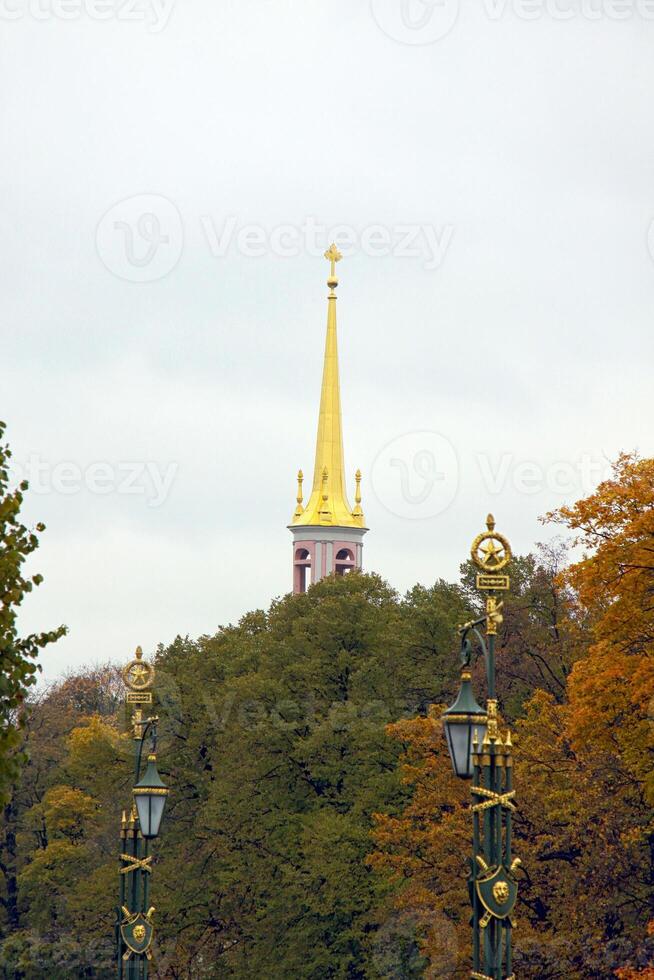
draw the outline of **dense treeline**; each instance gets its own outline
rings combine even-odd
[[[451,689],[456,663],[451,654],[453,630],[467,611],[463,591],[445,583],[414,591],[403,601],[375,575],[354,575],[321,583],[306,596],[282,599],[267,612],[250,613],[238,625],[196,642],[180,639],[156,655],[157,689],[161,719],[160,770],[173,789],[160,842],[156,881],[160,973],[170,976],[363,976],[375,956],[375,938],[386,884],[365,866],[373,813],[381,807],[397,810],[406,796],[397,771],[398,748],[384,733],[388,721],[422,712]],[[71,969],[71,955],[81,977],[92,947],[108,965],[111,956],[112,898],[116,888],[117,829],[121,803],[129,798],[129,745],[114,672],[109,668],[72,677],[46,694],[34,707],[30,739],[30,761],[5,822],[5,838],[17,840],[14,866],[20,900],[19,921],[3,945],[5,962],[29,977]],[[109,976],[111,969],[97,960],[86,976]]]
[[[457,686],[456,626],[476,609],[471,567],[464,566],[459,584],[440,582],[400,597],[376,575],[356,574],[322,581],[304,596],[286,597],[207,638],[178,640],[156,653],[160,771],[172,790],[159,841],[153,884],[159,977],[402,978],[465,976],[468,949],[465,866],[469,836],[468,789],[451,775],[435,706],[449,702]],[[624,457],[613,481],[557,519],[575,529],[588,547],[587,557],[567,570],[560,548],[514,559],[498,658],[499,691],[505,724],[515,733],[519,803],[516,848],[525,864],[518,914],[516,972],[520,978],[609,978],[618,967],[647,965],[647,924],[654,916],[654,853],[651,704],[653,691],[654,472],[652,465]],[[0,865],[4,919],[0,957],[5,977],[111,977],[120,811],[130,797],[132,744],[127,731],[117,670],[109,665],[73,675],[36,698],[27,735],[28,763],[5,808],[0,833]],[[476,690],[483,693],[483,670],[477,665]]]

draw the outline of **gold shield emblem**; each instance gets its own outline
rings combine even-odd
[[[127,917],[122,923],[120,929],[123,942],[126,950],[123,954],[123,959],[127,960],[133,955],[144,955],[149,959],[151,955],[150,947],[153,940],[154,930],[152,922],[141,912],[134,914],[129,913],[125,908],[123,912]]]
[[[476,880],[476,890],[480,901],[487,913],[496,918],[502,919],[511,915],[517,898],[517,883],[502,864],[489,870],[483,877]]]

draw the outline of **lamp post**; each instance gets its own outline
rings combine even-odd
[[[461,649],[461,686],[456,702],[443,713],[444,728],[455,775],[472,781],[473,847],[469,878],[473,940],[471,977],[477,980],[516,980],[512,968],[512,915],[517,895],[517,882],[513,874],[521,862],[512,856],[512,813],[515,809],[512,773],[513,756],[510,732],[503,741],[498,729],[497,706],[495,686],[495,645],[498,625],[502,622],[499,594],[510,587],[509,575],[501,574],[512,556],[508,540],[496,532],[494,518],[488,514],[487,530],[475,538],[471,550],[471,558],[478,569],[475,585],[486,595],[484,615],[460,627]],[[483,653],[486,666],[488,696],[485,710],[475,701],[471,684],[471,668],[474,653]]]
[[[116,926],[117,974],[119,980],[147,980],[154,931],[152,916],[155,910],[149,903],[149,879],[152,869],[152,856],[149,852],[150,841],[158,836],[166,800],[169,791],[162,781],[156,767],[157,724],[159,720],[155,715],[143,719],[143,706],[152,706],[154,671],[152,665],[142,660],[142,649],[137,647],[135,658],[123,669],[123,679],[127,688],[126,707],[132,709],[131,724],[135,746],[135,784],[132,791],[133,798],[129,818],[123,810],[121,827],[120,880],[119,903]],[[141,767],[144,743],[149,734],[150,745],[145,772],[141,779]]]

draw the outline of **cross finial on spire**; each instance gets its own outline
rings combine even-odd
[[[338,249],[335,243],[332,243],[324,254],[325,258],[330,261],[330,274],[327,283],[333,293],[334,288],[338,285],[338,280],[336,277],[335,267],[336,263],[342,259],[342,255]]]

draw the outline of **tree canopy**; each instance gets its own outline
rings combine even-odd
[[[466,563],[458,583],[436,582],[400,596],[374,573],[325,578],[304,595],[286,596],[207,637],[180,637],[155,653],[157,712],[160,718],[158,769],[172,790],[158,841],[151,896],[156,907],[156,978],[416,978],[468,976],[469,928],[465,862],[470,842],[469,787],[452,776],[439,717],[459,683],[455,628],[479,609],[472,568]],[[584,556],[570,565],[559,544],[513,560],[498,647],[498,692],[505,726],[514,731],[518,811],[514,819],[515,851],[524,863],[515,931],[516,973],[522,978],[651,977],[649,922],[653,919],[652,734],[652,576],[654,572],[654,495],[651,462],[622,456],[612,478],[587,500],[550,516],[579,537]],[[29,756],[4,813],[0,852],[5,907],[0,961],[8,978],[112,978],[120,814],[130,798],[133,750],[117,668],[109,664],[75,673],[34,697],[26,742]],[[473,679],[479,697],[483,695],[483,667],[477,663]]]

